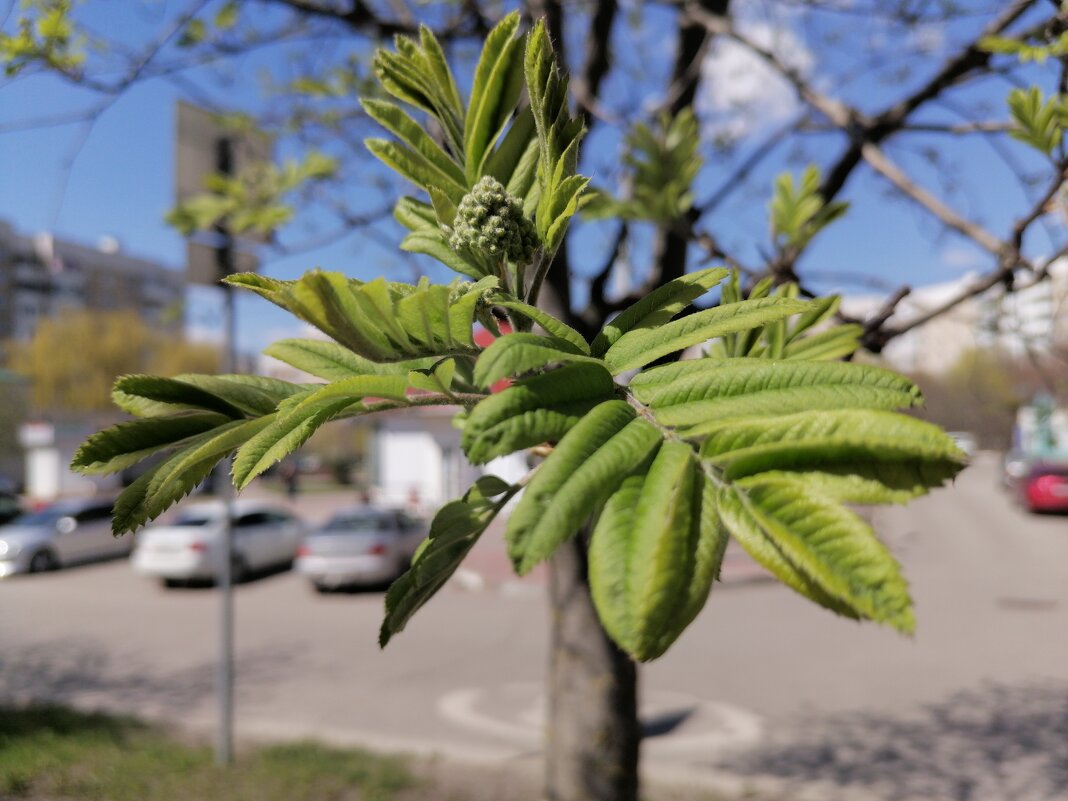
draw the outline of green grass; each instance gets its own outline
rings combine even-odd
[[[132,801],[381,801],[414,797],[402,791],[415,788],[419,782],[401,758],[376,756],[361,750],[331,748],[312,743],[270,746],[243,753],[231,768],[214,766],[211,749],[184,744],[159,729],[131,719],[100,714],[87,714],[56,706],[34,706],[25,708],[0,707],[0,799]]]

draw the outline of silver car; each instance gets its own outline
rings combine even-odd
[[[138,543],[131,560],[133,569],[143,575],[160,578],[167,587],[214,580],[223,556],[223,524],[225,520],[225,506],[219,500],[190,504],[180,507],[158,523],[142,530],[138,536]],[[302,522],[284,508],[256,501],[239,500],[235,505],[233,523],[231,575],[234,582],[240,582],[250,573],[291,564],[305,531]]]
[[[399,510],[357,507],[336,514],[324,525],[306,537],[298,552],[295,570],[308,577],[317,590],[324,592],[343,587],[377,585],[391,581],[406,570],[415,551],[427,534],[426,523]]]
[[[134,540],[132,536],[114,537],[111,530],[112,500],[82,499],[59,501],[40,511],[21,516],[11,523],[0,527],[0,577],[18,573],[42,572],[81,562],[128,555],[133,547]]]

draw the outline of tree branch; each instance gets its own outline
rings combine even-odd
[[[981,226],[962,217],[929,192],[914,182],[874,144],[869,142],[862,145],[861,152],[864,160],[878,173],[886,178],[904,194],[913,200],[934,216],[947,227],[964,235],[994,255],[1000,257],[1010,248],[1009,244],[1002,241]]]

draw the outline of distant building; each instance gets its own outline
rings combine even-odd
[[[111,311],[136,310],[153,326],[180,331],[183,324],[182,306],[184,302],[185,277],[183,272],[122,253],[113,237],[104,237],[96,248],[56,238],[50,234],[21,235],[6,223],[0,222],[0,340],[11,338],[23,341],[31,338],[39,322],[48,317],[76,310]]]
[[[894,368],[910,373],[941,374],[952,368],[965,353],[976,348],[997,348],[1012,356],[1023,356],[1029,351],[1043,353],[1054,347],[1068,347],[1068,259],[1053,263],[1049,280],[1008,293],[999,285],[976,297],[967,299],[947,312],[891,341],[881,355]],[[957,296],[977,278],[972,274],[953,281],[917,288],[899,304],[890,321],[890,326],[907,322]],[[845,297],[842,302],[843,312],[862,319],[874,315],[885,300],[879,297]]]

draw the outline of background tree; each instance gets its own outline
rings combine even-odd
[[[892,338],[986,289],[1042,281],[1066,245],[1063,227],[1055,224],[1066,165],[1062,140],[1065,20],[1060,5],[1046,2],[886,3],[696,0],[621,6],[613,0],[578,6],[540,0],[523,7],[526,17],[545,17],[553,47],[573,74],[572,100],[589,132],[581,168],[601,191],[589,197],[589,225],[575,227],[555,253],[542,297],[571,327],[590,339],[609,316],[711,257],[738,267],[751,281],[768,274],[778,283],[799,282],[801,294],[812,295],[830,282],[878,280],[888,293],[883,309],[860,323],[864,345],[877,352]],[[398,33],[417,35],[417,20],[431,25],[461,77],[471,76],[475,47],[496,20],[496,9],[476,2],[422,6],[417,13],[403,2],[386,4],[267,0],[260,3],[191,3],[140,48],[108,47],[104,37],[80,27],[65,2],[34,2],[1,44],[12,71],[52,70],[99,98],[74,118],[92,120],[139,80],[176,80],[190,66],[221,63],[257,48],[273,46],[298,54],[289,73],[272,75],[270,105],[247,109],[258,121],[286,134],[299,154],[291,168],[214,184],[212,198],[181,209],[174,221],[187,227],[209,226],[253,198],[256,212],[244,215],[240,225],[271,229],[283,253],[308,244],[278,228],[299,207],[323,226],[311,241],[354,233],[369,242],[397,240],[400,231],[389,218],[399,183],[370,167],[359,143],[375,118],[374,108],[356,105],[354,89],[374,90],[371,45]],[[551,591],[554,603],[553,712],[575,714],[551,734],[550,775],[558,797],[581,796],[581,788],[564,784],[583,774],[628,783],[636,747],[633,666],[600,630],[586,590],[586,545],[577,537],[554,556]],[[918,209],[922,239],[966,244],[985,266],[982,276],[930,313],[899,321],[892,313],[910,288],[863,270],[840,277],[820,269],[830,236],[822,231],[852,201],[856,213],[876,185]],[[1017,176],[1011,200],[978,218],[969,207],[986,192],[1003,193],[1006,175]],[[786,165],[819,164],[774,186],[771,238],[764,237],[764,209],[773,179]],[[752,78],[783,91],[749,100],[731,89]],[[1040,93],[1016,95],[1009,113],[998,102],[1009,86],[1040,84]],[[211,89],[201,79],[186,87],[210,104]],[[432,245],[415,238],[406,247],[424,253]],[[876,253],[860,253],[856,263],[879,262]],[[991,187],[991,157],[1003,162]],[[843,232],[858,217],[855,213],[834,227]],[[439,127],[435,138],[447,143],[451,131]]]
[[[149,326],[140,315],[133,311],[99,312],[81,311],[41,321],[29,342],[8,342],[5,347],[9,368],[30,380],[29,404],[35,413],[62,416],[107,412],[112,409],[111,386],[121,375],[151,371],[167,377],[192,372],[212,372],[218,370],[220,363],[219,349],[209,344],[184,342]]]

